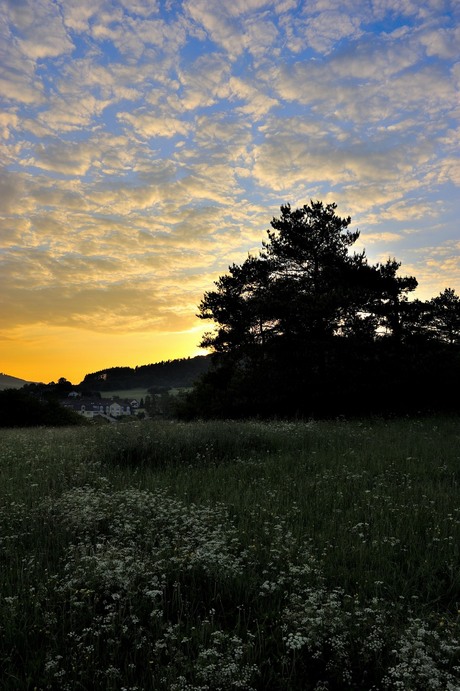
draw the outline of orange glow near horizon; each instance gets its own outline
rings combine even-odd
[[[2,163],[0,170],[0,371],[10,376],[47,382],[64,377],[77,384],[87,373],[114,366],[134,366],[197,354],[202,332],[212,328],[195,317],[202,298],[229,266],[260,250],[271,220],[287,202],[296,208],[315,200],[336,203],[338,216],[352,218],[351,229],[362,232],[355,250],[364,248],[372,264],[393,257],[402,263],[401,274],[416,276],[420,297],[433,297],[448,286],[460,293],[458,101],[458,18],[448,2],[326,2],[189,0],[185,2],[13,0],[2,4],[2,70],[0,124]]]
[[[86,374],[113,367],[134,367],[174,359],[206,355],[207,351],[198,347],[205,331],[212,329],[212,324],[208,322],[204,323],[197,319],[192,327],[177,331],[132,331],[115,333],[111,329],[107,333],[69,327],[49,326],[42,324],[14,328],[8,331],[0,331],[0,372],[12,376],[28,381],[48,383],[64,377],[74,384],[79,384],[84,378]],[[431,286],[431,291],[419,287],[410,297],[425,300],[439,293],[442,288],[440,284]]]
[[[109,334],[97,333],[76,329],[52,327],[37,327],[33,329],[24,329],[6,342],[0,340],[0,353],[1,371],[6,374],[29,381],[49,383],[63,377],[75,384],[80,383],[86,374],[112,367],[125,366],[134,367],[166,360],[203,355],[207,352],[197,347],[202,332],[198,328],[179,333],[149,333]]]

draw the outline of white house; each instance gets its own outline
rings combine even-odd
[[[71,409],[87,418],[93,418],[101,415],[116,418],[132,415],[132,408],[130,402],[121,400],[116,400],[98,399],[98,400],[83,398],[78,399],[68,400],[62,402],[64,406]]]
[[[107,412],[108,410],[107,414],[113,417],[120,417],[126,415],[131,415],[131,406],[127,401],[123,401],[112,401],[106,406]]]

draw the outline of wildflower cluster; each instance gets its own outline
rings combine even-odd
[[[5,432],[0,449],[0,564],[2,571],[0,610],[0,687],[8,691],[33,684],[41,689],[67,691],[85,687],[101,691],[215,691],[280,689],[322,691],[460,691],[460,625],[458,592],[460,513],[457,504],[458,460],[456,426],[447,424],[437,432],[428,421],[396,430],[395,425],[365,425],[276,422],[272,425],[249,423],[213,425],[132,425],[122,429],[44,430]]]
[[[246,682],[258,668],[245,663],[243,641],[232,637],[227,643],[227,634],[214,628],[204,608],[194,602],[197,590],[203,591],[203,600],[209,600],[210,594],[243,574],[244,556],[235,530],[223,506],[187,506],[162,491],[151,492],[137,489],[114,490],[84,486],[66,492],[49,506],[50,519],[65,528],[71,539],[65,553],[63,574],[54,586],[70,610],[64,653],[50,655],[45,667],[50,680],[60,679],[63,686],[72,668],[69,684],[79,681],[79,659],[94,664],[103,645],[110,664],[105,670],[97,670],[100,680],[136,678],[140,657],[150,658],[148,673],[152,683],[163,685],[163,667],[167,662],[169,675],[164,683],[166,689],[181,666],[194,665],[188,676],[205,682],[204,688],[247,688]],[[219,678],[223,685],[216,685]]]
[[[396,663],[390,667],[383,681],[385,689],[399,689],[404,690],[410,688],[425,689],[429,691],[458,691],[460,687],[460,642],[451,632],[437,631],[419,618],[410,618],[406,629],[392,652]]]

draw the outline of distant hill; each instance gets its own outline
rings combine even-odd
[[[29,383],[28,381],[8,375],[0,373],[0,390],[11,389],[18,389]]]
[[[189,387],[203,374],[209,369],[211,362],[210,356],[198,356],[196,357],[171,360],[135,367],[114,367],[87,374],[79,386],[83,388],[89,388],[94,391],[111,391],[141,388],[159,390]]]

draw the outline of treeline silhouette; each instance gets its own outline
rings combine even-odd
[[[281,216],[272,220],[267,239],[257,257],[249,256],[243,264],[229,266],[229,273],[220,277],[213,290],[206,292],[199,307],[199,317],[214,322],[214,330],[206,334],[200,346],[213,350],[213,366],[180,405],[181,417],[233,418],[312,417],[418,414],[459,410],[460,358],[460,298],[448,287],[436,297],[426,301],[408,299],[417,286],[416,277],[399,275],[400,263],[390,257],[386,263],[370,265],[364,252],[349,253],[360,234],[347,229],[352,219],[336,216],[336,205],[313,202],[293,211],[289,205],[281,206]]]
[[[194,358],[185,358],[136,367],[120,367],[110,368],[86,375],[83,381],[78,385],[74,385],[62,376],[57,382],[43,383],[28,383],[19,389],[6,389],[0,392],[0,427],[60,426],[80,424],[86,424],[84,418],[61,404],[73,392],[93,398],[101,398],[101,391],[114,391],[126,389],[145,388],[152,394],[162,394],[162,397],[146,396],[145,401],[149,403],[149,412],[155,416],[161,412],[161,416],[174,417],[176,397],[166,395],[171,388],[189,388],[210,367],[210,356],[198,356]]]
[[[154,392],[175,388],[191,387],[195,381],[209,369],[210,361],[209,356],[197,356],[190,358],[184,358],[165,361],[134,367],[114,367],[87,374],[81,383],[80,388],[96,391],[113,391],[126,389],[143,388]]]
[[[74,412],[63,407],[55,397],[46,398],[23,388],[21,389],[7,389],[0,392],[0,427],[64,426],[85,424],[83,418]]]

